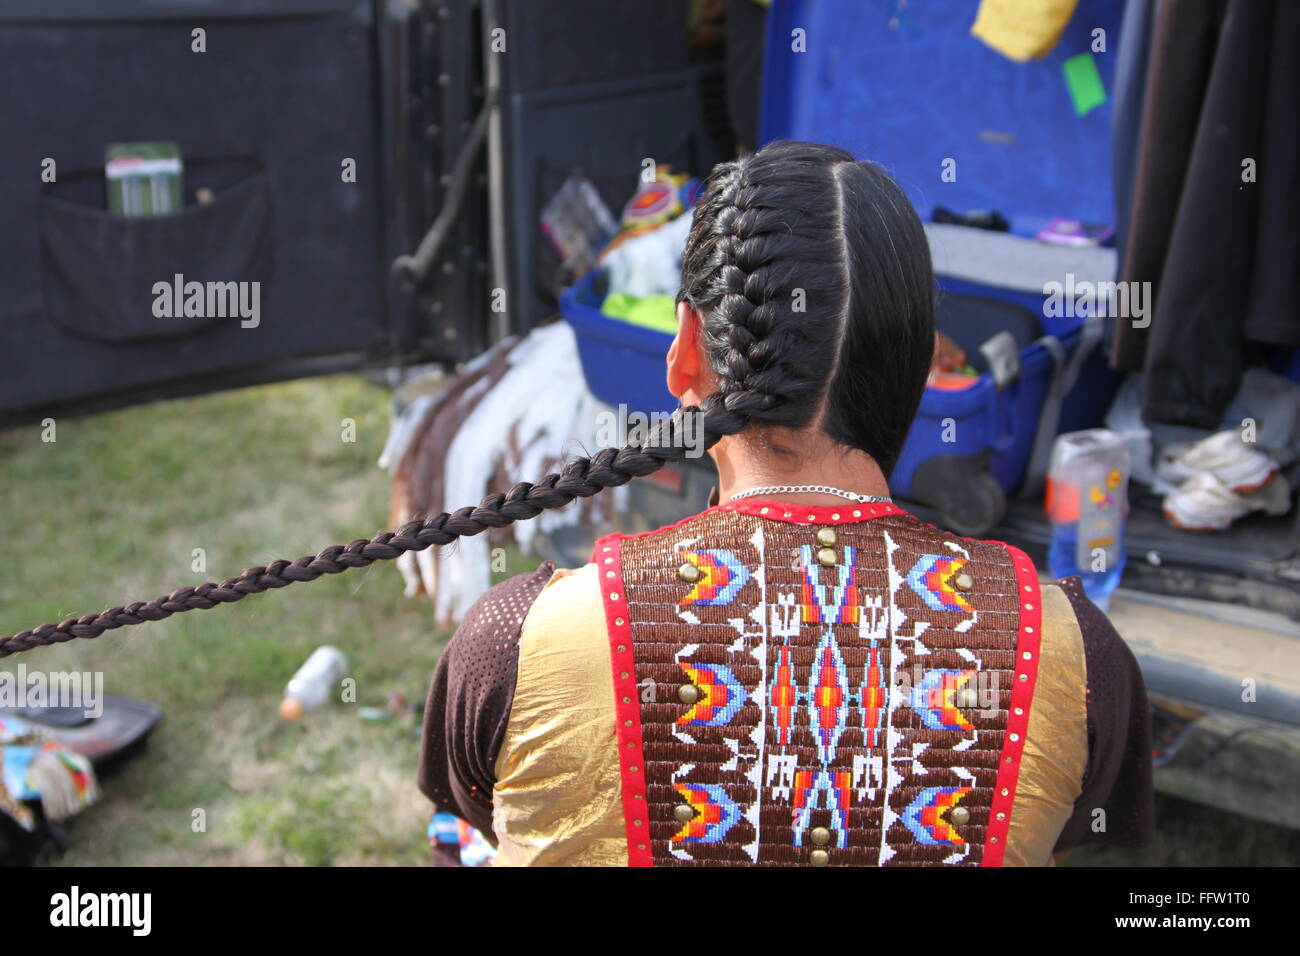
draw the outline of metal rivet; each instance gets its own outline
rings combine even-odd
[[[674,810],[674,815],[677,820],[681,822],[686,822],[692,820],[696,815],[694,808],[687,804],[680,804]]]
[[[1014,713],[1019,716],[1019,715],[1023,715],[1024,711],[1021,707],[1014,708]]]
[[[693,684],[684,684],[678,687],[678,698],[684,704],[691,705],[697,702],[700,697],[699,689]]]
[[[861,517],[861,510],[859,510],[855,509],[853,513],[855,517]]]
[[[829,852],[823,849],[816,849],[811,852],[810,857],[810,863],[814,866],[819,867],[826,866],[829,862]]]
[[[997,820],[1001,821],[1006,819],[1006,814],[1000,811],[996,816]]]
[[[974,579],[969,573],[961,572],[956,575],[953,583],[957,589],[964,591],[970,591],[974,586]]]
[[[1010,740],[1013,742],[1019,741],[1020,738],[1018,734],[1012,733],[1010,736]]]
[[[682,564],[677,571],[678,577],[682,580],[689,583],[693,583],[699,580],[700,576],[700,569],[693,564],[688,562]]]
[[[1001,789],[1001,795],[1004,796],[1008,796],[1010,791],[1006,788]]]
[[[835,551],[830,548],[822,548],[817,553],[818,561],[825,566],[832,566],[836,564],[838,559]]]
[[[956,806],[949,811],[948,818],[951,823],[959,826],[967,824],[970,819],[970,811],[966,808],[962,806]]]
[[[829,547],[837,543],[837,537],[833,528],[825,527],[818,530],[816,535],[818,542],[824,546]]]
[[[811,830],[809,835],[811,841],[814,845],[821,846],[828,844],[831,838],[831,833],[827,828],[821,827],[816,827]]]

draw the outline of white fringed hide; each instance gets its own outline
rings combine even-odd
[[[519,481],[537,481],[568,458],[594,453],[603,413],[612,411],[587,391],[573,333],[566,322],[554,322],[520,337],[510,337],[469,364],[435,393],[417,398],[395,419],[380,464],[392,472],[390,515],[394,528],[413,518],[474,505],[492,491],[504,492]],[[595,531],[622,505],[626,488],[618,487],[505,528],[462,539],[448,547],[403,555],[396,563],[405,580],[407,596],[425,593],[432,599],[438,626],[451,626],[492,585],[505,577],[491,570],[491,550],[512,539],[524,552],[531,552],[536,537],[563,525],[580,524]]]

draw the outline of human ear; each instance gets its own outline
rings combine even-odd
[[[700,323],[698,313],[686,302],[679,302],[677,308],[678,330],[671,344],[666,358],[667,386],[671,394],[689,404],[686,393],[693,392],[697,395],[702,391],[701,373],[703,364],[699,343]]]

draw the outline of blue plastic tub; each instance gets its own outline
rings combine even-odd
[[[604,270],[593,270],[564,292],[559,303],[562,315],[574,329],[581,362],[589,390],[599,399],[613,406],[625,405],[629,413],[672,412],[679,404],[667,389],[665,359],[672,337],[665,333],[645,328],[604,315],[600,308],[607,294],[607,278]]]
[[[1020,373],[1000,390],[989,373],[984,373],[973,386],[956,392],[927,387],[901,456],[890,477],[891,490],[902,497],[912,496],[915,473],[924,462],[937,455],[965,457],[982,462],[1004,493],[1014,493],[1023,483],[1036,436],[1038,417],[1056,368],[1052,355],[1041,341],[1020,351]],[[1013,290],[996,289],[941,277],[941,290],[987,296],[1022,305],[1041,316],[1043,297]],[[1079,323],[1047,324],[1046,333],[1057,337],[1065,351],[1073,350],[1080,337]]]

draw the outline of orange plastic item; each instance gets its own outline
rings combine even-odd
[[[1046,479],[1044,502],[1045,512],[1051,520],[1061,523],[1078,522],[1080,513],[1080,494],[1078,486],[1066,484],[1052,479],[1050,475]]]

